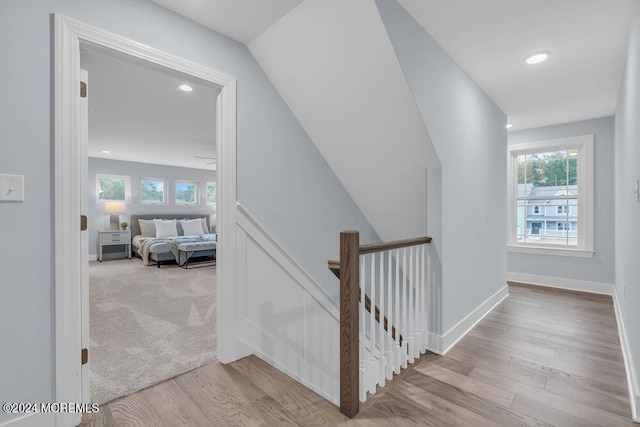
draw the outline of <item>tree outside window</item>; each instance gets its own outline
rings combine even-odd
[[[217,187],[216,183],[207,182],[207,205],[216,205],[217,201]]]
[[[164,204],[166,199],[165,194],[165,184],[163,180],[151,179],[143,178],[140,182],[141,186],[140,201],[143,203]]]
[[[178,181],[176,184],[176,204],[197,204],[197,183],[192,182]]]
[[[129,195],[129,177],[109,175],[96,175],[97,187],[97,202],[112,201],[128,201]]]

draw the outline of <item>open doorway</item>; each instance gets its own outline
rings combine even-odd
[[[186,74],[221,87],[217,100],[216,116],[217,190],[217,223],[219,228],[232,230],[235,224],[236,174],[236,80],[232,77],[142,44],[62,16],[54,16],[55,41],[54,58],[55,75],[54,88],[54,126],[55,236],[54,240],[55,260],[55,305],[56,401],[89,402],[88,387],[83,387],[88,381],[88,364],[83,364],[88,346],[88,316],[84,317],[82,307],[87,304],[88,262],[89,233],[86,227],[87,203],[81,203],[88,193],[88,171],[82,171],[88,148],[82,141],[81,126],[80,44],[87,43],[127,55],[135,59]],[[217,343],[217,358],[224,363],[237,359],[235,313],[235,271],[233,267],[233,255],[236,249],[235,232],[218,235],[216,275],[217,279],[216,298],[219,307],[216,314]],[[55,419],[62,425],[76,425],[80,419],[79,414],[58,414]]]
[[[216,102],[221,86],[88,43],[81,43],[81,64],[87,109],[87,173],[88,251],[89,382],[91,402],[102,404],[127,395],[213,361],[215,357],[216,323],[216,235],[217,203]]]

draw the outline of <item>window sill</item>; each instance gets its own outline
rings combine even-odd
[[[507,251],[510,252],[525,253],[541,255],[562,256],[580,258],[592,258],[595,252],[591,250],[560,248],[513,245],[507,245]]]

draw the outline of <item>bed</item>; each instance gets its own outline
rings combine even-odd
[[[215,234],[204,233],[205,229],[210,231],[209,214],[193,214],[189,215],[181,214],[147,214],[143,215],[131,215],[132,252],[143,260],[144,265],[149,265],[153,261],[159,269],[162,262],[174,261],[183,268],[189,268],[195,266],[194,258],[206,257],[215,261],[217,239]],[[155,226],[152,233],[148,228],[151,223],[143,221],[142,228],[139,220],[151,221],[156,219],[169,220],[176,220],[178,236],[155,238]],[[200,218],[203,222],[203,236],[185,234],[179,220],[195,220]]]

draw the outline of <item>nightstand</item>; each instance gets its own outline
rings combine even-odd
[[[118,245],[125,245],[125,254],[127,258],[131,259],[131,236],[130,231],[116,230],[98,230],[98,261],[102,262],[102,258],[103,246]]]

